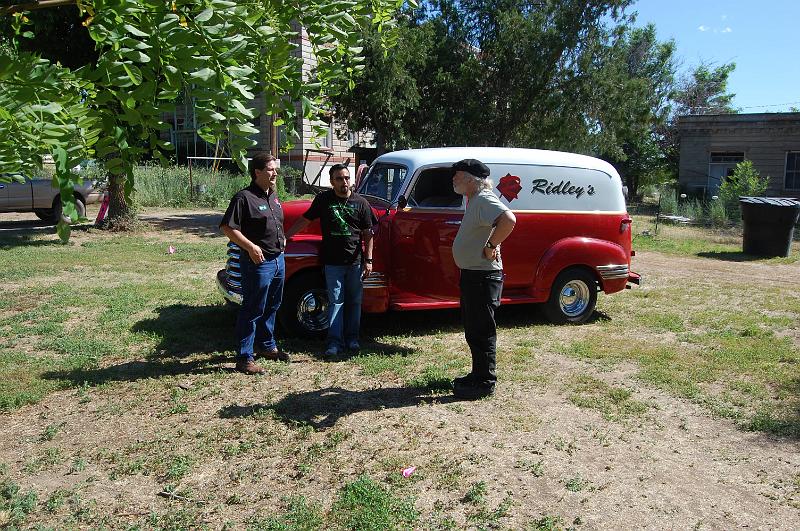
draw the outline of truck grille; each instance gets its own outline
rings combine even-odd
[[[240,256],[240,248],[232,242],[229,242],[227,253],[228,256],[225,268],[217,272],[217,285],[219,290],[225,299],[231,303],[238,304],[242,304],[241,273],[239,260]]]

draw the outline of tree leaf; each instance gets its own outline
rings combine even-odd
[[[134,65],[126,63],[122,63],[122,66],[126,73],[128,78],[135,85],[139,85],[142,81],[142,74],[138,67]]]
[[[209,68],[204,68],[190,73],[188,77],[191,79],[199,80],[207,82],[212,78],[216,76],[217,72]]]
[[[212,18],[212,17],[214,13],[214,9],[212,8],[207,8],[197,15],[194,19],[197,22],[205,22]]]
[[[123,24],[123,28],[130,34],[139,37],[146,38],[150,36],[150,35],[142,31],[134,26],[130,24]]]

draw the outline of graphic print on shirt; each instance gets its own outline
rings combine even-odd
[[[346,220],[347,215],[354,217],[357,213],[355,208],[345,203],[331,203],[330,208],[332,224],[331,227],[331,235],[336,236],[351,236],[352,233],[349,225]]]

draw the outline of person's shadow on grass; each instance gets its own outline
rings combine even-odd
[[[158,308],[158,317],[145,319],[136,323],[131,327],[131,331],[158,338],[158,344],[144,358],[100,368],[82,366],[70,370],[52,371],[43,374],[43,378],[64,381],[74,386],[88,384],[97,385],[113,381],[135,381],[140,379],[194,373],[215,372],[223,368],[221,364],[232,360],[230,355],[221,354],[232,348],[236,313],[222,305],[194,306],[175,304]]]
[[[231,405],[221,408],[218,414],[221,418],[230,419],[272,414],[287,425],[309,425],[318,431],[333,427],[339,419],[358,412],[379,410],[389,408],[410,407],[425,403],[448,403],[461,400],[450,394],[451,384],[449,379],[439,379],[428,383],[425,387],[417,387],[383,388],[354,391],[336,387],[326,388],[314,391],[290,393],[273,404]]]

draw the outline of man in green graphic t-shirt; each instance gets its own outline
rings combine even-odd
[[[349,170],[342,164],[336,164],[329,169],[331,189],[317,195],[309,208],[285,234],[289,238],[301,231],[316,219],[320,219],[322,238],[321,260],[323,264],[329,301],[329,327],[325,357],[336,357],[343,350],[357,351],[359,347],[359,336],[362,294],[362,280],[372,272],[372,233],[373,217],[372,210],[366,199],[351,190]]]

